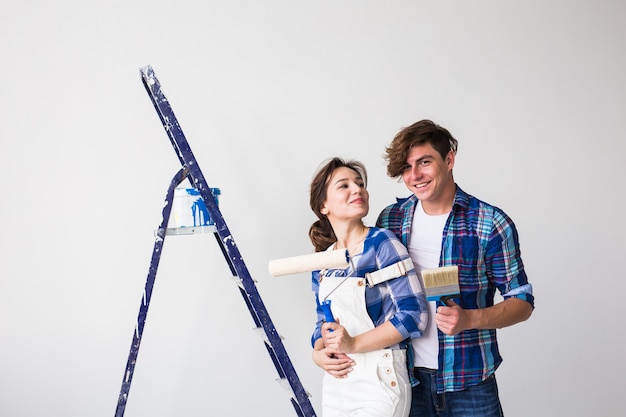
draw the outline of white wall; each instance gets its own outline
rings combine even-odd
[[[4,2],[0,16],[0,188],[3,194],[0,209],[0,416],[96,417],[114,414],[166,187],[180,165],[140,80],[139,67],[152,65],[209,183],[222,189],[220,208],[307,391],[319,411],[321,372],[310,360],[309,336],[314,324],[314,305],[308,274],[274,278],[267,273],[268,260],[310,252],[307,230],[313,219],[307,194],[310,178],[321,160],[336,155],[361,159],[370,169],[371,224],[382,207],[408,191],[385,175],[382,151],[399,128],[428,117],[448,128],[460,142],[455,176],[465,190],[503,208],[515,221],[520,232],[523,257],[536,293],[536,310],[530,321],[498,332],[505,362],[497,373],[506,416],[623,416],[625,338],[622,299],[626,289],[623,266],[625,224],[623,215],[626,96],[623,18],[626,8],[620,1],[312,1],[65,1]],[[252,321],[212,235],[167,238],[125,416],[295,415],[262,343],[252,332]]]

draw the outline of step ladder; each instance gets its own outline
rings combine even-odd
[[[282,342],[281,337],[276,330],[233,238],[220,211],[212,190],[208,185],[173,112],[150,65],[140,69],[142,80],[181,164],[181,168],[172,179],[168,188],[162,213],[162,219],[156,235],[148,274],[132,341],[116,410],[115,417],[123,417],[129,393],[153,288],[165,238],[169,234],[168,227],[176,187],[187,179],[199,193],[204,202],[214,224],[211,228],[241,294],[256,326],[255,331],[261,335],[265,346],[275,366],[279,376],[277,380],[285,389],[296,412],[299,417],[316,417],[315,413],[309,400],[309,395],[304,389]]]

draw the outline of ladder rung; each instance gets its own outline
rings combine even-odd
[[[245,289],[242,281],[240,277],[231,275],[230,277],[231,281],[233,281],[239,288],[244,289]]]
[[[286,378],[280,378],[275,380],[282,386],[286,393],[290,398],[295,398],[295,395],[293,390],[289,382]],[[305,391],[307,397],[311,397],[310,393],[307,391]]]
[[[267,345],[271,347],[271,344],[263,328],[261,327],[257,327],[252,329],[254,333],[256,333]],[[284,340],[284,337],[282,335],[278,335],[281,340]]]
[[[235,276],[231,276],[231,279],[236,283],[242,283],[242,279],[238,276],[234,275]],[[257,283],[259,282],[255,279],[251,278],[251,281],[255,283]]]

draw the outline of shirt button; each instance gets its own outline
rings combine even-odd
[[[390,355],[389,353],[384,353],[383,358],[387,359],[391,356]]]
[[[358,286],[362,286],[364,285],[364,281],[363,280],[359,280],[358,282]]]
[[[393,387],[395,387],[397,385],[396,381],[391,381],[390,385]]]
[[[391,372],[392,372],[390,368],[386,368],[385,371],[387,374],[391,374]]]

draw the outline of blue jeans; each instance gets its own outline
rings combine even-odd
[[[423,368],[414,368],[414,374],[420,384],[412,388],[412,402],[409,417],[503,417],[503,412],[500,403],[495,375],[491,376],[481,383],[461,391],[437,394],[436,383],[436,371]]]

